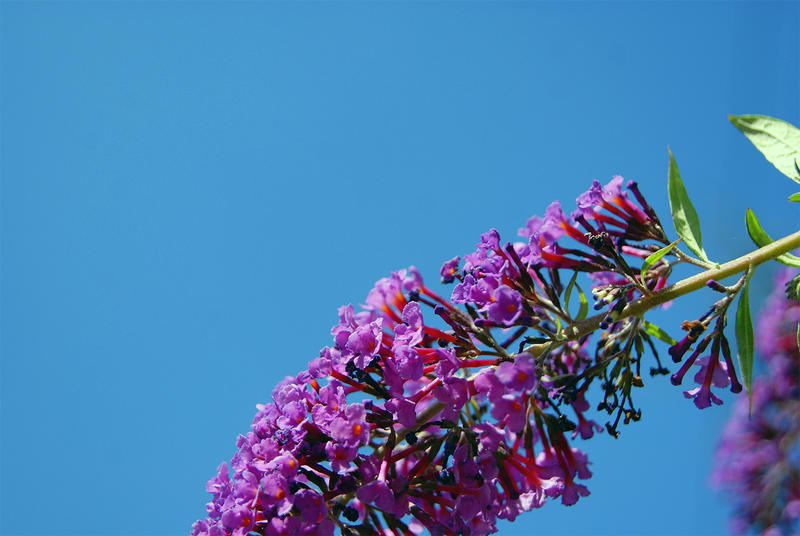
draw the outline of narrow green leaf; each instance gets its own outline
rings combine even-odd
[[[687,247],[702,260],[710,262],[702,246],[702,239],[698,216],[691,202],[681,179],[677,164],[672,154],[668,149],[670,159],[668,177],[668,188],[670,207],[675,228],[678,234],[684,241]]]
[[[797,333],[797,337],[798,349],[800,349],[800,323],[798,323]]]
[[[564,294],[563,305],[564,310],[569,318],[569,302],[571,295],[572,290],[575,285],[576,279],[578,275],[577,270],[572,277],[566,289]]]
[[[640,274],[642,284],[644,284],[645,276],[647,272],[656,262],[673,249],[676,244],[682,240],[680,237],[679,239],[653,253],[646,258],[642,266]]]
[[[742,288],[740,294],[736,316],[736,334],[739,366],[742,378],[742,382],[747,392],[751,410],[752,408],[752,395],[751,391],[753,372],[753,330],[748,297],[749,281],[752,276],[752,268],[750,273],[746,279]]]
[[[644,330],[647,334],[660,340],[672,346],[678,343],[671,337],[661,328],[656,325],[649,322],[645,320],[641,320],[641,324]]]
[[[800,202],[800,192],[790,195],[788,199],[788,200],[792,202]]]
[[[580,305],[578,314],[575,320],[580,321],[584,320],[588,314],[588,301],[583,291],[580,286],[576,284],[577,289],[579,294]]]
[[[746,212],[746,224],[749,235],[754,243],[759,247],[763,247],[773,242],[770,236],[764,231],[752,210],[748,208]],[[774,260],[791,267],[800,267],[800,257],[787,253],[778,256]]]
[[[796,160],[800,155],[800,130],[786,122],[772,117],[757,115],[743,115],[741,116],[729,116],[730,121],[748,138],[763,155],[771,163],[782,173],[796,182],[800,183],[800,172],[796,165]]]
[[[555,317],[556,323],[556,329],[555,340],[562,340],[563,338],[563,328],[559,317],[557,316]]]

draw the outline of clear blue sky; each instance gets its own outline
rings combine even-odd
[[[327,344],[339,304],[362,301],[374,280],[412,263],[434,282],[442,260],[469,251],[481,232],[495,226],[507,237],[556,197],[568,205],[596,178],[606,182],[614,172],[634,179],[667,221],[666,168],[669,143],[702,219],[706,251],[719,261],[748,251],[743,212],[751,206],[774,237],[797,229],[800,219],[785,198],[797,188],[771,167],[727,121],[726,114],[763,113],[799,123],[800,3],[373,3],[7,2],[2,5],[2,535],[180,535],[205,513],[205,482],[234,451],[235,441],[278,380],[297,372]],[[727,504],[706,486],[715,439],[731,405],[699,412],[663,377],[639,394],[644,421],[626,428],[617,442],[605,435],[583,445],[593,463],[592,496],[569,509],[554,503],[502,527],[501,534],[724,534]],[[665,312],[659,320],[669,331],[702,312],[711,298],[703,295]],[[767,269],[754,290],[767,288]]]

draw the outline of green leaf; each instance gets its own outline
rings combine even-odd
[[[800,349],[800,323],[798,323],[797,333],[797,337],[798,349]]]
[[[754,243],[759,247],[763,247],[773,242],[770,236],[762,228],[754,213],[751,209],[747,209],[746,214],[746,224],[748,233]],[[788,253],[777,256],[774,260],[791,267],[800,267],[800,258],[791,254]]]
[[[682,239],[680,237],[679,239],[653,253],[646,258],[642,266],[640,274],[642,283],[644,285],[645,275],[650,268],[660,259],[670,251]]]
[[[581,321],[587,317],[588,313],[588,301],[585,295],[580,286],[576,284],[577,289],[579,294],[580,305],[578,314],[575,320],[577,321]]]
[[[786,122],[772,117],[757,115],[743,115],[741,116],[729,116],[730,120],[779,171],[796,182],[800,183],[800,174],[795,161],[800,155],[800,130]]]
[[[580,321],[586,318],[588,314],[588,301],[580,286],[576,282],[578,272],[576,271],[572,277],[565,291],[563,303],[564,305],[564,311],[570,316],[568,308],[571,295],[573,288],[577,288],[580,304],[578,314],[574,321]]]
[[[647,334],[660,340],[672,346],[678,343],[671,337],[661,328],[656,325],[649,322],[645,320],[642,320],[641,324],[644,330]]]
[[[567,316],[570,316],[569,311],[569,302],[571,295],[572,290],[575,285],[576,279],[578,275],[577,270],[572,277],[565,291],[563,300],[564,312],[566,312]]]
[[[668,188],[670,207],[675,228],[679,236],[683,239],[686,246],[702,260],[710,262],[702,246],[702,239],[698,216],[689,198],[680,176],[678,168],[672,153],[668,149],[670,159],[668,177]]]
[[[748,275],[740,292],[738,307],[736,315],[736,332],[739,368],[742,376],[742,382],[748,395],[750,409],[752,409],[752,395],[751,391],[753,374],[753,330],[750,312],[748,292],[750,278],[753,272],[751,267],[751,271]]]
[[[800,202],[800,192],[790,195],[788,199],[788,200],[792,202]]]

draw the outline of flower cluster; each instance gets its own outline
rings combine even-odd
[[[263,534],[273,535],[386,534],[483,535],[495,532],[497,519],[511,519],[554,498],[569,506],[590,493],[580,482],[591,477],[586,455],[570,443],[579,436],[585,441],[604,429],[589,414],[591,397],[600,394],[595,406],[610,417],[604,428],[616,437],[619,423],[639,420],[642,412],[633,405],[632,388],[643,386],[640,370],[646,346],[656,360],[650,375],[668,374],[655,351],[654,338],[671,341],[666,334],[639,316],[626,313],[629,304],[652,296],[666,286],[673,264],[687,260],[678,250],[642,267],[633,266],[670,244],[658,219],[634,183],[616,177],[604,187],[597,182],[577,199],[577,208],[568,219],[557,201],[548,207],[543,218],[532,217],[518,234],[525,240],[503,243],[496,229],[483,234],[475,252],[448,260],[441,268],[442,282],[454,284],[450,301],[428,288],[414,267],[378,281],[359,310],[344,305],[331,332],[333,342],[297,376],[283,380],[273,391],[273,402],[260,406],[248,435],[240,437],[230,467],[224,462],[206,487],[212,495],[207,518],[194,524],[192,536]],[[714,317],[718,325],[672,379],[681,378],[692,364],[700,365],[698,392],[688,391],[700,408],[713,399],[707,386],[721,384],[733,370],[722,331],[727,305],[739,288],[720,287],[726,295],[712,309],[670,352],[677,362]],[[577,277],[588,275],[598,315],[588,318],[589,303]],[[696,358],[711,343],[711,355]]]
[[[800,526],[800,460],[798,456],[800,441],[800,354],[797,341],[797,325],[800,318],[800,304],[786,299],[783,293],[783,286],[789,279],[788,272],[782,271],[776,279],[776,286],[767,303],[755,330],[757,349],[767,366],[767,375],[755,378],[752,389],[752,411],[748,406],[747,400],[739,399],[725,429],[715,457],[715,467],[711,478],[716,485],[729,491],[736,497],[737,507],[732,527],[735,533],[743,533],[753,530],[765,535],[774,536],[797,533]]]
[[[684,396],[692,400],[699,409],[709,408],[713,403],[721,406],[722,402],[711,390],[712,385],[718,388],[730,387],[731,392],[738,393],[742,391],[742,385],[738,379],[732,361],[729,343],[724,333],[727,310],[745,280],[743,277],[733,288],[726,287],[713,280],[708,280],[707,287],[724,294],[723,298],[717,302],[702,316],[698,320],[683,322],[682,329],[688,333],[683,339],[669,348],[669,352],[674,362],[679,364],[694,342],[699,341],[695,349],[678,370],[671,377],[671,382],[675,385],[680,385],[684,377],[692,365],[700,367],[693,379],[699,386],[683,392]],[[701,338],[701,337],[713,320],[713,329]],[[711,345],[710,353],[706,356],[698,357]]]

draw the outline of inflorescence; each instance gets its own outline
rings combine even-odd
[[[788,271],[781,271],[776,279],[776,285],[758,322],[756,331],[756,347],[767,366],[767,375],[755,378],[752,389],[752,410],[745,399],[737,399],[732,416],[726,426],[715,456],[715,467],[711,478],[717,486],[731,492],[737,506],[733,517],[732,530],[739,535],[754,530],[765,536],[795,535],[800,527],[800,459],[798,455],[800,443],[800,353],[798,349],[797,327],[800,316],[800,304],[784,297],[783,287],[789,280]]]
[[[604,430],[617,437],[620,425],[642,418],[632,399],[632,387],[642,387],[641,366],[646,353],[652,356],[650,375],[670,374],[656,351],[656,340],[669,341],[671,358],[678,363],[694,344],[695,348],[671,380],[679,385],[690,366],[700,366],[694,378],[699,386],[684,393],[701,409],[721,401],[711,392],[711,385],[741,391],[724,334],[726,310],[745,279],[730,287],[708,283],[724,296],[700,319],[683,324],[688,335],[678,343],[640,316],[626,314],[628,305],[665,289],[674,264],[694,261],[676,248],[654,262],[651,255],[671,245],[660,222],[634,183],[615,176],[605,187],[596,182],[577,199],[577,208],[568,219],[557,201],[548,207],[543,218],[532,217],[518,234],[526,240],[504,244],[494,228],[482,236],[475,252],[446,261],[441,269],[442,282],[454,285],[449,301],[427,288],[414,267],[378,281],[359,311],[350,305],[339,308],[339,321],[332,329],[333,342],[297,376],[284,379],[272,392],[273,402],[259,406],[249,433],[240,437],[230,467],[224,462],[206,487],[213,497],[207,506],[208,518],[195,523],[191,535],[328,535],[337,530],[345,535],[382,534],[484,535],[495,532],[497,519],[511,519],[554,498],[569,506],[590,493],[581,482],[591,477],[586,455],[570,443],[576,438],[587,439]],[[590,305],[577,276],[588,274],[597,317],[588,317]],[[607,417],[604,428],[591,417],[591,397],[596,410]]]

